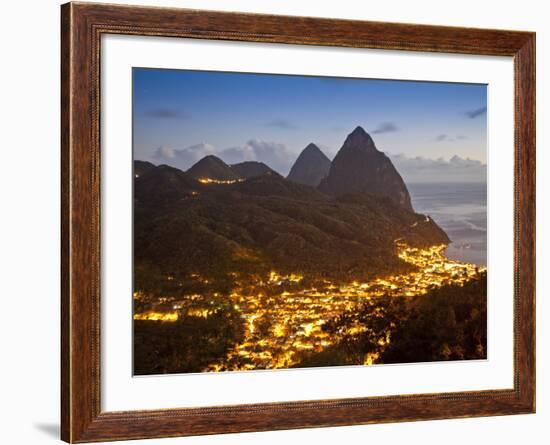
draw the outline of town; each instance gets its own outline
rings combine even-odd
[[[318,352],[336,343],[346,335],[355,335],[365,330],[365,326],[352,322],[337,333],[329,333],[322,329],[326,322],[346,312],[352,311],[367,299],[372,299],[384,296],[397,296],[412,297],[425,294],[432,289],[451,284],[462,285],[478,276],[486,269],[475,265],[451,260],[445,256],[446,245],[438,245],[427,248],[413,248],[398,240],[396,246],[398,257],[416,268],[412,272],[376,278],[368,282],[353,281],[343,284],[337,284],[325,279],[316,281],[314,286],[303,287],[304,277],[298,273],[285,275],[273,271],[264,279],[252,285],[248,282],[236,287],[229,295],[189,295],[184,298],[162,297],[150,303],[151,310],[134,314],[134,320],[174,322],[181,317],[209,317],[217,312],[220,299],[229,299],[235,310],[239,312],[245,328],[244,339],[232,348],[223,361],[210,364],[204,371],[288,368],[296,364],[297,354],[305,351]],[[389,326],[386,338],[380,342],[381,349],[392,340]],[[378,353],[374,353],[365,358],[365,364],[374,364]],[[134,295],[135,300],[148,298],[139,292]],[[191,279],[206,280],[195,274]]]

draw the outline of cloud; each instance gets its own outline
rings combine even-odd
[[[156,149],[151,158],[159,163],[165,163],[181,169],[186,170],[203,157],[215,153],[215,147],[209,144],[203,143],[194,145],[181,149],[176,149],[165,146],[161,146]]]
[[[482,182],[486,181],[486,174],[487,166],[480,161],[468,158],[463,158],[457,155],[448,160],[441,158],[436,159],[426,158],[421,156],[413,157],[409,157],[403,154],[388,154],[394,165],[398,171],[402,176],[406,183],[431,182]]]
[[[263,162],[276,171],[284,175],[288,173],[295,156],[289,153],[288,149],[285,144],[257,139],[250,139],[247,143],[242,146],[229,148],[220,152],[219,155],[226,163],[235,163],[249,160]]]
[[[163,160],[164,159],[174,159],[175,157],[176,150],[170,147],[164,146],[159,146],[155,151],[152,157],[155,159]]]
[[[472,119],[474,119],[482,115],[485,115],[487,111],[487,107],[485,106],[472,110],[470,110],[463,113],[469,118]]]
[[[256,160],[256,155],[252,147],[248,145],[243,145],[245,146],[240,146],[228,148],[224,150],[219,153],[219,157],[223,160],[228,164],[233,164],[251,160]]]
[[[459,140],[463,140],[467,139],[467,136],[463,135],[452,136],[447,134],[438,134],[434,139],[435,142],[453,142]]]
[[[271,127],[276,128],[287,130],[293,130],[298,128],[298,126],[291,122],[285,119],[275,119],[271,121],[270,121],[265,124],[267,127]]]
[[[346,128],[341,126],[331,126],[329,129],[334,132],[342,132],[346,131]]]
[[[263,162],[276,171],[284,175],[287,174],[296,156],[290,152],[284,144],[256,139],[250,139],[244,145],[232,147],[224,149],[218,149],[210,144],[204,143],[198,144],[181,149],[175,149],[171,147],[163,146],[156,148],[151,158],[155,163],[165,163],[183,170],[186,170],[206,155],[215,155],[219,157],[228,164],[233,164],[245,161],[256,161]]]
[[[262,162],[286,177],[296,157],[295,153],[289,151],[285,144],[257,139],[250,139],[245,144],[224,149],[219,149],[207,143],[196,144],[182,149],[177,149],[167,146],[161,146],[155,149],[151,157],[154,163],[164,163],[185,170],[207,155],[216,155],[229,165],[245,161],[257,161]],[[390,158],[398,171],[402,176],[406,183],[431,182],[486,182],[487,166],[480,161],[455,155],[448,160],[442,158],[434,159],[420,156],[410,157],[404,154],[396,154],[386,153]],[[331,148],[319,145],[329,157],[332,153]]]
[[[379,134],[395,132],[399,131],[399,129],[394,123],[390,122],[382,122],[377,128],[372,131],[373,134]]]
[[[156,108],[158,109],[153,109],[145,111],[144,114],[145,116],[150,118],[165,119],[184,119],[189,118],[188,114],[176,109],[168,108]]]

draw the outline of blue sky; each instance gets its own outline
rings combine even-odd
[[[469,162],[478,167],[486,162],[486,126],[487,94],[485,85],[296,76],[150,69],[134,68],[134,109],[134,158],[158,163],[166,163],[185,169],[205,154],[216,154],[229,163],[245,160],[261,160],[285,175],[300,151],[311,142],[315,143],[331,158],[336,154],[346,137],[357,125],[361,125],[374,139],[378,149],[405,160],[448,162],[452,159]]]

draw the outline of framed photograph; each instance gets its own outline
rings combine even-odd
[[[534,413],[535,405],[535,34],[522,32],[68,2],[62,6],[62,439],[70,443],[451,418]]]

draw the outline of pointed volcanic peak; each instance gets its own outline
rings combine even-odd
[[[319,188],[322,192],[336,196],[355,193],[367,193],[377,196],[386,197],[405,209],[412,211],[411,199],[407,188],[402,178],[388,157],[377,149],[371,136],[361,127],[357,127],[346,139],[343,145],[332,162],[328,176],[320,183]]]
[[[200,182],[215,181],[232,181],[241,179],[237,173],[228,165],[219,158],[213,155],[209,155],[204,157],[192,166],[186,173]]]
[[[240,163],[234,164],[231,165],[231,169],[241,178],[247,179],[264,175],[279,175],[268,166],[262,162],[254,161],[245,161]]]
[[[324,178],[328,175],[331,163],[328,157],[315,144],[310,143],[299,155],[291,169],[287,179],[294,182],[315,187],[317,187]]]
[[[340,152],[361,153],[379,153],[372,138],[361,126],[357,126],[347,137],[340,151]]]

